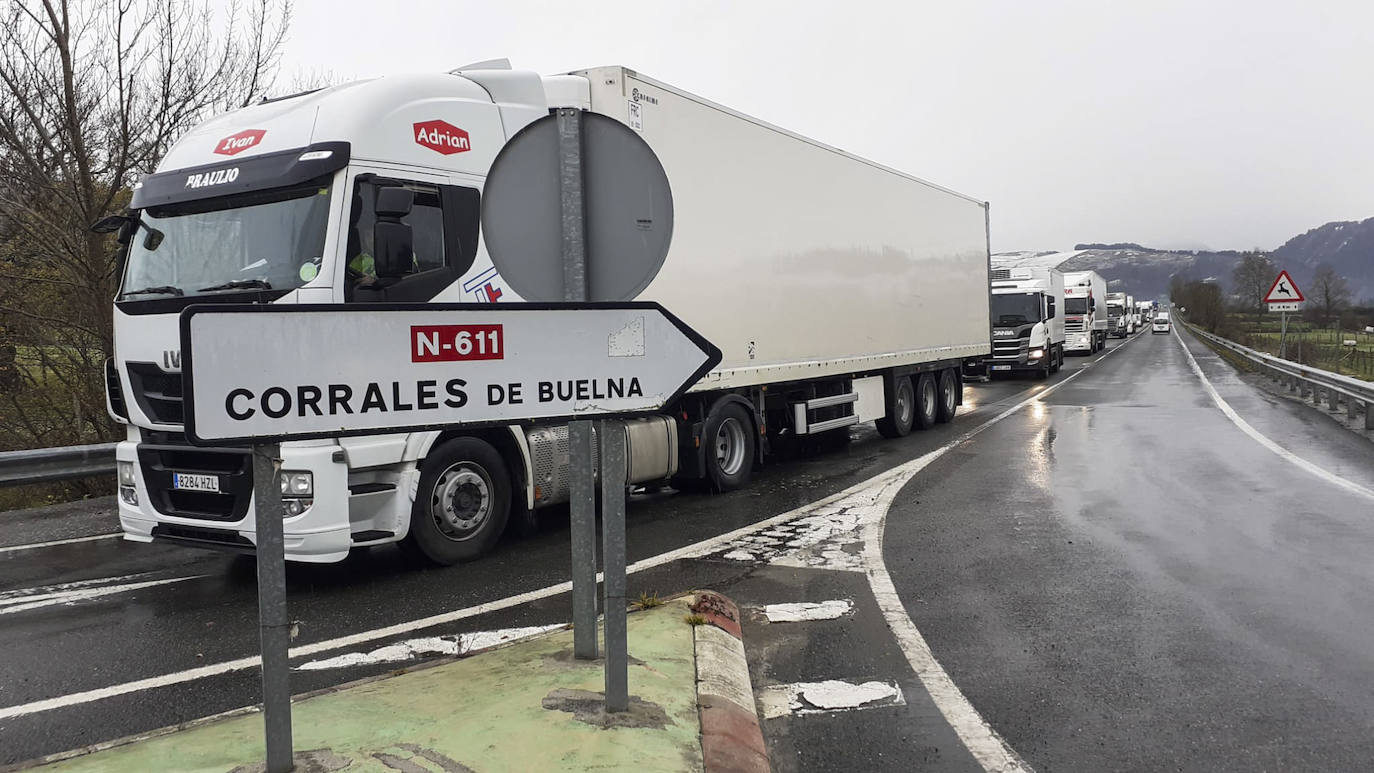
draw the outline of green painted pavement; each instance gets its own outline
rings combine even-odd
[[[599,709],[591,710],[591,723],[576,718],[577,697],[604,689],[601,662],[584,663],[572,659],[572,631],[561,631],[452,662],[364,682],[296,701],[292,706],[297,771],[435,771],[669,771],[702,769],[692,629],[685,621],[688,599],[678,599],[658,608],[630,614],[628,624],[630,694],[654,706],[633,705],[629,721],[643,720],[647,727],[601,726]],[[264,757],[262,715],[255,713],[217,720],[43,766],[43,771],[86,772],[202,771],[216,773],[261,771]],[[543,707],[550,694],[569,698],[567,711]]]

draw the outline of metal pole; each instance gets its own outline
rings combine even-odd
[[[602,520],[604,579],[605,650],[605,707],[608,712],[624,712],[628,707],[627,661],[626,536],[626,493],[627,447],[624,423],[616,420],[603,420],[600,424],[600,455],[603,516]]]
[[[1281,359],[1285,358],[1286,346],[1287,315],[1286,311],[1281,313],[1281,334],[1279,355]]]
[[[569,423],[571,566],[575,658],[594,659],[598,656],[596,595],[595,470],[593,460],[593,430],[591,421],[574,421]],[[564,300],[583,303],[587,298],[587,284],[581,129],[581,110],[562,108],[556,112],[559,141],[558,149],[561,196],[562,253],[564,274]]]
[[[293,769],[292,735],[288,655],[289,639],[286,599],[282,501],[280,486],[280,446],[276,444],[254,445],[252,451],[253,463],[258,587],[267,773],[285,773]]]

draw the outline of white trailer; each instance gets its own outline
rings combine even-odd
[[[1061,306],[1064,293],[1064,275],[1056,269],[1044,267],[1019,267],[994,264],[991,273],[992,355],[988,362],[989,375],[1001,372],[1031,372],[1041,379],[1060,369],[1064,360],[1065,324]]]
[[[477,217],[483,180],[498,151],[512,135],[556,106],[604,113],[641,133],[667,170],[675,206],[674,239],[664,267],[640,298],[660,302],[724,351],[722,364],[661,415],[629,423],[629,479],[633,484],[672,480],[726,491],[744,485],[775,444],[872,420],[889,437],[951,419],[962,400],[960,364],[989,353],[987,204],[791,133],[618,66],[547,77],[500,67],[377,78],[256,104],[207,121],[180,139],[138,188],[121,227],[123,282],[115,307],[115,354],[106,373],[111,413],[128,428],[117,450],[121,523],[126,539],[168,541],[252,552],[254,548],[251,465],[243,448],[205,449],[188,446],[183,434],[177,314],[190,303],[519,302],[486,255]],[[471,558],[491,548],[508,523],[529,527],[536,509],[567,500],[567,427],[528,424],[498,429],[459,429],[287,443],[282,446],[286,557],[300,561],[340,561],[353,547],[403,542],[440,564]],[[399,221],[410,230],[415,254],[401,269],[370,254],[379,193],[412,202]],[[263,342],[263,346],[305,346],[308,342]]]
[[[1065,272],[1065,310],[1066,351],[1090,354],[1104,348],[1108,333],[1108,314],[1106,304],[1106,280],[1095,271]]]

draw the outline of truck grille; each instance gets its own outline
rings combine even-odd
[[[1087,329],[1086,323],[1082,321],[1066,320],[1064,324],[1066,333],[1083,332]]]
[[[143,443],[138,446],[139,461],[152,504],[162,514],[179,517],[215,521],[238,521],[246,515],[253,490],[251,455],[245,449],[201,449],[175,443]],[[175,472],[217,475],[220,482],[220,492],[185,491],[172,488],[173,476]]]
[[[999,359],[1016,359],[1023,358],[1028,350],[1028,339],[1003,340],[996,340],[992,342],[992,357],[994,360]]]
[[[180,425],[184,423],[182,378],[179,373],[166,373],[153,363],[129,363],[127,367],[132,391],[139,406],[149,418],[158,423]]]

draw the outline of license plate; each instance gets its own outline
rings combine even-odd
[[[995,371],[1010,371],[1013,366],[1004,364],[1002,365],[992,365],[991,369]]]
[[[218,476],[180,473],[173,473],[173,489],[209,492],[219,493],[220,489]]]

